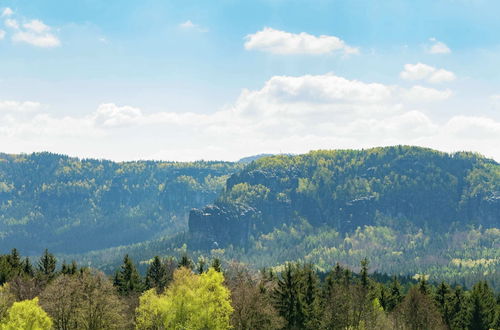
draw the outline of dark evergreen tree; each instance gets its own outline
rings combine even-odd
[[[495,326],[497,309],[495,296],[485,281],[480,281],[474,285],[471,294],[471,315],[470,330],[478,330],[491,329]]]
[[[451,322],[451,316],[449,310],[448,311],[451,289],[449,285],[443,281],[439,285],[436,289],[435,296],[434,296],[436,303],[443,318],[444,323],[449,327]]]
[[[401,290],[401,286],[396,276],[394,276],[389,291],[390,296],[389,297],[387,306],[387,310],[390,311],[394,310],[394,309],[403,299],[402,293]]]
[[[303,306],[302,308],[304,312],[305,321],[304,322],[305,328],[313,330],[318,329],[319,325],[320,304],[319,285],[319,279],[316,272],[311,264],[303,266],[302,275],[302,283],[301,287],[303,292],[301,296],[302,297],[301,301]]]
[[[178,264],[178,268],[184,267],[190,269],[194,268],[193,267],[193,263],[191,259],[186,255],[184,254],[181,258],[181,259]]]
[[[222,270],[222,268],[221,263],[219,258],[214,258],[212,262],[211,267],[218,272],[221,272]]]
[[[162,292],[167,284],[167,272],[166,267],[158,256],[155,256],[151,263],[148,267],[146,277],[146,287],[150,289],[155,287],[158,293]]]
[[[8,261],[12,269],[16,270],[20,270],[21,266],[21,261],[19,253],[17,249],[15,248],[14,247],[11,251],[11,253],[8,257]]]
[[[30,277],[33,277],[35,274],[34,270],[29,258],[27,257],[26,256],[23,262],[22,261],[22,266],[23,272],[24,274]]]
[[[297,275],[296,266],[290,263],[287,263],[277,283],[277,286],[273,294],[276,308],[281,316],[286,320],[286,329],[304,329],[304,325],[305,317],[300,295],[300,285],[299,278]]]
[[[115,273],[114,283],[117,287],[119,292],[123,295],[129,294],[133,292],[139,292],[143,289],[143,285],[141,277],[137,270],[137,269],[132,260],[127,253],[124,258],[123,263],[119,271]]]
[[[460,286],[455,288],[449,300],[447,309],[449,313],[449,326],[451,330],[460,330],[469,329],[471,316],[470,313],[470,306],[469,301],[465,295],[463,290]]]
[[[44,278],[48,280],[50,280],[54,278],[56,274],[55,270],[56,270],[57,259],[56,259],[54,255],[48,252],[48,249],[45,249],[44,253],[40,258],[38,262],[38,274],[39,274]]]
[[[206,263],[205,259],[202,257],[201,256],[198,260],[197,270],[198,274],[200,274],[204,273],[205,269]]]

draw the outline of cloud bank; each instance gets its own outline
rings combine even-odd
[[[54,116],[43,112],[41,106],[33,102],[0,101],[0,149],[7,151],[11,148],[17,150],[47,150],[89,157],[109,158],[120,160],[147,158],[177,160],[214,159],[234,160],[247,155],[262,153],[303,153],[312,149],[359,148],[399,144],[407,144],[425,146],[447,151],[472,150],[500,160],[500,152],[497,145],[500,138],[500,122],[490,117],[455,115],[437,121],[426,107],[454,96],[452,90],[438,90],[417,85],[409,88],[386,84],[348,79],[331,73],[321,75],[287,76],[274,76],[267,80],[260,89],[242,91],[232,105],[212,113],[183,113],[172,111],[151,112],[132,106],[107,103],[99,105],[97,109],[81,116]]]

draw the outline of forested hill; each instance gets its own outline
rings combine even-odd
[[[370,225],[409,230],[422,228],[437,232],[446,232],[453,224],[482,226],[486,228],[498,227],[500,223],[500,165],[494,161],[473,153],[458,153],[450,154],[417,147],[398,146],[363,150],[316,151],[296,156],[281,155],[257,159],[228,179],[225,190],[213,205],[191,212],[189,226],[193,241],[202,248],[232,245],[245,246],[252,237],[271,232],[284,224],[288,225],[305,221],[314,227],[327,226],[341,232],[353,232],[356,228]]]
[[[55,252],[74,253],[139,242],[185,230],[189,211],[192,207],[200,207],[213,201],[224,186],[229,175],[240,169],[242,165],[225,162],[200,162],[186,163],[143,161],[118,163],[109,161],[88,159],[82,160],[61,155],[46,153],[35,153],[27,155],[16,155],[0,154],[0,248],[6,251],[15,247],[27,254],[38,254],[47,247]]]

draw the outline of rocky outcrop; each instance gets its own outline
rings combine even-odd
[[[239,204],[218,204],[216,205],[209,205],[201,209],[194,209],[190,212],[188,225],[192,245],[197,247],[206,249],[221,248],[231,244],[233,245],[244,246],[251,234],[251,229],[256,221],[260,218],[260,213],[254,209],[248,206]]]

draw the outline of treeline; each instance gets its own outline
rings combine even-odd
[[[192,207],[200,207],[213,201],[224,186],[228,176],[241,168],[240,164],[227,162],[169,162],[151,161],[119,162],[91,159],[79,159],[51,153],[41,153],[10,155],[0,153],[0,246],[17,246],[21,250],[34,254],[46,247],[57,253],[78,253],[140,242],[182,231],[187,228],[187,214]]]
[[[416,282],[394,277],[388,281],[381,281],[384,277],[370,275],[368,259],[362,259],[358,274],[338,264],[326,273],[320,272],[311,264],[288,263],[279,269],[263,269],[259,272],[251,271],[241,263],[233,262],[222,265],[219,259],[207,260],[200,258],[195,262],[185,255],[179,259],[154,257],[149,263],[146,274],[142,277],[132,260],[126,255],[122,265],[111,278],[92,269],[64,263],[58,268],[56,258],[47,250],[34,265],[26,258],[22,259],[15,248],[10,254],[0,256],[0,329],[242,329],[413,329],[417,330],[442,329],[500,329],[500,296],[495,294],[485,282],[479,282],[469,289],[443,282],[433,286],[423,274]]]

